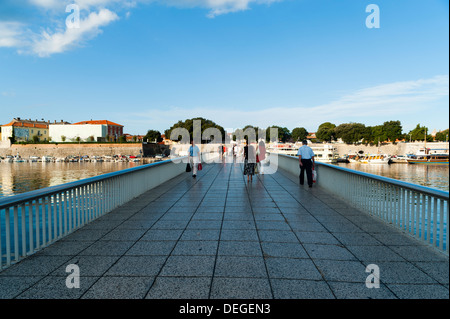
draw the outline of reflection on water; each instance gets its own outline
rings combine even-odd
[[[90,162],[72,163],[59,162],[55,163],[26,162],[24,163],[0,163],[0,198],[60,184],[66,183],[107,173],[141,165],[140,163],[126,162],[102,162],[94,163]],[[335,165],[353,169],[425,186],[447,191],[449,191],[449,165],[437,165],[385,164],[376,164],[340,163]]]
[[[431,165],[409,164],[400,164],[396,163],[391,165],[385,164],[372,164],[350,163],[338,163],[337,165],[351,169],[395,179],[411,183],[447,191],[449,191],[449,165]]]
[[[1,162],[0,165],[0,198],[52,186],[75,181],[108,173],[141,165],[140,163],[128,162],[80,162],[68,163],[64,162],[50,163],[42,162],[6,163]]]

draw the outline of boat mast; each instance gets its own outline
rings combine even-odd
[[[429,154],[428,153],[426,146],[426,141],[427,133],[427,129],[425,126],[425,130],[424,143],[425,154]]]

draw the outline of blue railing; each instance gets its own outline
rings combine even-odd
[[[134,198],[182,173],[185,169],[185,165],[181,164],[185,157],[174,160],[168,160],[140,166],[85,179],[60,185],[37,190],[0,199],[0,270],[5,268],[40,249],[49,245],[95,219],[111,211]]]
[[[422,241],[448,254],[449,238],[448,234],[449,206],[449,192],[439,190],[393,179],[324,163],[316,162],[317,176],[317,186],[322,188],[339,197],[352,206],[377,217],[383,220]],[[271,154],[271,157],[277,157],[278,167],[298,175],[299,171],[298,157],[276,154]]]

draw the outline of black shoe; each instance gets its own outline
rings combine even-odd
[[[196,178],[196,175],[193,175],[193,178]]]
[[[312,188],[312,185],[309,185],[309,188]]]

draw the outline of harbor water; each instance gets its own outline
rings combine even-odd
[[[0,199],[4,197],[10,196],[30,191],[71,182],[100,175],[141,165],[141,162],[24,162],[10,163],[2,162],[0,165]]]
[[[413,164],[394,163],[392,164],[374,164],[352,163],[337,163],[336,165],[343,167],[376,175],[391,178],[402,181],[449,192],[449,165],[435,165]]]

